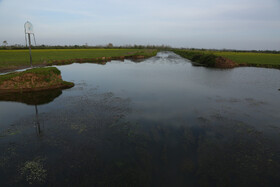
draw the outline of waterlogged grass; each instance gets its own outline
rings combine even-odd
[[[84,59],[104,57],[132,56],[133,55],[142,55],[147,57],[156,55],[157,51],[156,50],[138,49],[33,49],[32,52],[33,61],[33,65],[39,65],[49,63],[56,60],[80,59]],[[0,50],[0,69],[5,69],[14,68],[22,66],[30,66],[29,50]]]

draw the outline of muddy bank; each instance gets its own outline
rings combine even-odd
[[[229,59],[228,59],[224,57],[219,56],[219,58],[218,56],[215,60],[215,67],[218,68],[233,68],[238,66],[238,64]]]
[[[61,89],[70,88],[74,86],[74,83],[68,82],[62,80],[61,73],[57,68],[53,67],[48,67],[50,68],[36,68],[24,71],[25,72],[17,72],[4,75],[0,75],[0,93],[9,93],[28,92],[41,91],[46,90]]]

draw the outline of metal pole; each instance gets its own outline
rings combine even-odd
[[[30,33],[28,33],[29,49],[30,59],[31,66],[33,69],[32,59],[31,48],[31,44]]]
[[[35,45],[36,46],[37,46],[35,36],[33,32],[33,37]]]
[[[25,33],[25,42],[27,48],[27,38]]]

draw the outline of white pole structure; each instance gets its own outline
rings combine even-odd
[[[31,40],[30,35],[33,34],[34,38],[35,41],[35,38],[33,30],[33,25],[28,21],[24,24],[25,32],[25,38],[27,34],[28,36],[29,49],[30,61],[31,67],[33,68],[32,60],[31,47]],[[26,44],[27,46],[27,42],[26,40]]]

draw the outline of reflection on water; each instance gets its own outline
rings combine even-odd
[[[0,101],[10,101],[22,103],[29,105],[41,105],[46,104],[52,102],[55,98],[59,97],[62,93],[62,91],[58,89],[53,90],[46,91],[32,92],[14,93],[4,93],[0,95]]]
[[[56,90],[41,91],[37,92],[33,92],[13,93],[4,93],[0,95],[0,101],[9,101],[23,103],[29,105],[34,105],[35,107],[35,120],[34,125],[35,123],[36,132],[38,136],[41,134],[41,130],[38,113],[38,109],[37,105],[41,105],[46,104],[51,102],[62,94],[62,90],[58,89],[54,89]]]
[[[101,67],[90,64],[76,64],[60,67],[64,78],[75,81],[75,87],[60,94],[48,94],[49,102],[34,102],[36,97],[27,102],[28,99],[6,99],[6,101],[18,101],[18,108],[7,102],[0,103],[0,107],[5,106],[21,111],[21,103],[31,104],[30,109],[33,113],[21,117],[12,122],[0,127],[0,186],[22,186],[26,185],[43,186],[280,186],[280,154],[279,97],[278,90],[273,89],[280,77],[272,71],[253,68],[246,70],[247,75],[259,74],[276,79],[266,83],[262,78],[254,77],[241,81],[244,69],[224,71],[194,67],[187,61],[171,53],[161,53],[156,57],[137,64],[130,61],[119,62],[113,61]],[[34,132],[34,123],[36,128],[37,136]],[[221,81],[218,76],[226,77]],[[256,86],[250,83],[257,81]],[[54,100],[55,95],[59,98]]]
[[[36,132],[38,136],[41,134],[41,129],[39,120],[38,111],[37,105],[35,105],[36,120],[35,122]]]

